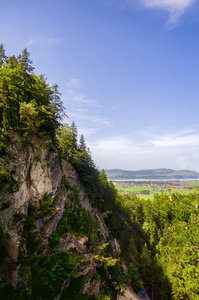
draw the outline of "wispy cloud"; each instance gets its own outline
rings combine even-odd
[[[79,110],[70,112],[70,116],[69,117],[75,120],[81,121],[89,123],[91,127],[95,124],[95,126],[98,125],[103,125],[107,126],[112,124],[112,122],[107,118],[100,116],[101,115],[96,115],[88,111],[90,110],[87,109],[83,110],[77,109]]]
[[[76,95],[78,96],[74,96],[72,100],[73,100],[73,102],[81,106],[81,105],[85,105],[86,104],[90,106],[100,107],[99,106],[99,102],[97,100],[89,99],[84,95]]]
[[[76,77],[71,77],[70,79],[66,84],[67,88],[71,89],[82,88],[84,87],[83,81],[80,79]]]
[[[28,45],[41,44],[58,44],[60,43],[60,39],[53,38],[39,37],[35,37],[37,38],[33,38],[28,41]]]
[[[79,129],[79,134],[83,133],[86,138],[95,134],[103,128],[111,125],[112,123],[109,118],[105,117],[103,113],[103,109],[99,101],[95,99],[91,99],[84,94],[78,88],[84,88],[84,83],[80,78],[73,77],[66,83],[67,91],[63,98],[64,104],[69,112],[68,115],[70,121],[74,120],[77,125]]]
[[[76,108],[85,108],[86,106],[89,107],[100,107],[98,100],[94,99],[89,99],[86,95],[82,94],[81,94],[74,89],[68,89],[66,94],[65,98],[68,104]]]
[[[156,8],[162,9],[168,11],[170,15],[169,19],[167,23],[170,27],[171,26],[175,24],[179,21],[180,18],[188,8],[189,7],[195,2],[198,0],[140,0],[143,5],[147,7]]]
[[[190,6],[199,0],[101,0],[104,2],[108,5],[121,9],[131,8],[132,9],[137,9],[140,5],[148,8],[157,9],[161,9],[167,11],[169,14],[169,18],[167,22],[167,24],[168,28],[172,28],[175,24],[177,24],[181,17],[187,10]]]

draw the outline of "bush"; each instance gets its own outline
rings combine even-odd
[[[34,145],[34,141],[33,143],[29,137],[29,135],[27,131],[26,133],[24,133],[20,140],[20,142],[22,145],[26,145],[33,146]]]
[[[55,211],[55,208],[52,202],[52,198],[46,193],[45,192],[41,200],[41,211],[42,209],[41,215],[40,213],[38,217],[41,218],[46,216],[50,214]]]
[[[7,254],[7,251],[5,245],[5,240],[9,238],[9,235],[3,231],[2,227],[0,227],[0,264],[3,263],[5,258]]]
[[[57,232],[55,232],[53,233],[52,234],[48,239],[50,248],[51,247],[52,248],[56,247],[59,243],[60,238],[58,233]]]
[[[7,152],[6,148],[6,144],[9,140],[9,134],[6,132],[2,132],[2,129],[0,129],[0,155],[5,155]]]
[[[1,187],[6,183],[7,183],[10,177],[10,173],[8,169],[1,163],[0,164],[0,187]]]
[[[78,252],[74,249],[66,253],[64,252],[58,253],[53,255],[50,261],[38,264],[32,271],[32,298],[35,299],[49,299],[49,300],[53,299],[61,292],[61,288],[64,281],[68,278],[72,277],[74,278],[78,276],[78,271],[80,263],[79,262],[79,256]]]

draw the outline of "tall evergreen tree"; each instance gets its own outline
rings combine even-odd
[[[7,58],[5,54],[5,51],[4,46],[1,42],[0,47],[0,68],[1,68],[3,64],[6,60]]]
[[[55,137],[57,128],[60,126],[60,121],[64,115],[64,108],[61,100],[57,85],[50,87],[43,75],[38,76],[33,73],[34,68],[27,49],[24,49],[20,55],[14,56],[6,57],[3,45],[1,43],[0,48],[0,126],[4,132],[9,129],[16,130],[24,134],[27,130],[46,137],[51,138]],[[32,130],[29,129],[32,125]]]

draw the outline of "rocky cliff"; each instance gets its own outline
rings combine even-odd
[[[29,144],[25,143],[18,134],[9,131],[10,141],[7,146],[7,154],[0,158],[0,172],[1,176],[0,193],[0,220],[1,224],[0,245],[1,256],[0,263],[1,268],[0,275],[0,298],[10,295],[10,299],[116,299],[117,295],[122,287],[125,274],[119,256],[120,248],[118,243],[115,239],[110,237],[102,217],[96,208],[92,207],[86,193],[79,180],[78,175],[72,166],[65,160],[60,161],[58,153],[54,145],[50,142],[33,136]]]

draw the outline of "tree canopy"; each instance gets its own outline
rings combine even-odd
[[[0,128],[3,133],[11,129],[17,131],[22,134],[26,133],[30,134],[33,133],[38,135],[42,135],[46,138],[54,138],[61,123],[60,123],[65,114],[63,104],[61,100],[57,85],[49,86],[44,75],[37,75],[33,72],[34,68],[27,49],[25,49],[17,56],[14,55],[9,57],[6,56],[3,44],[1,44],[0,47]]]

